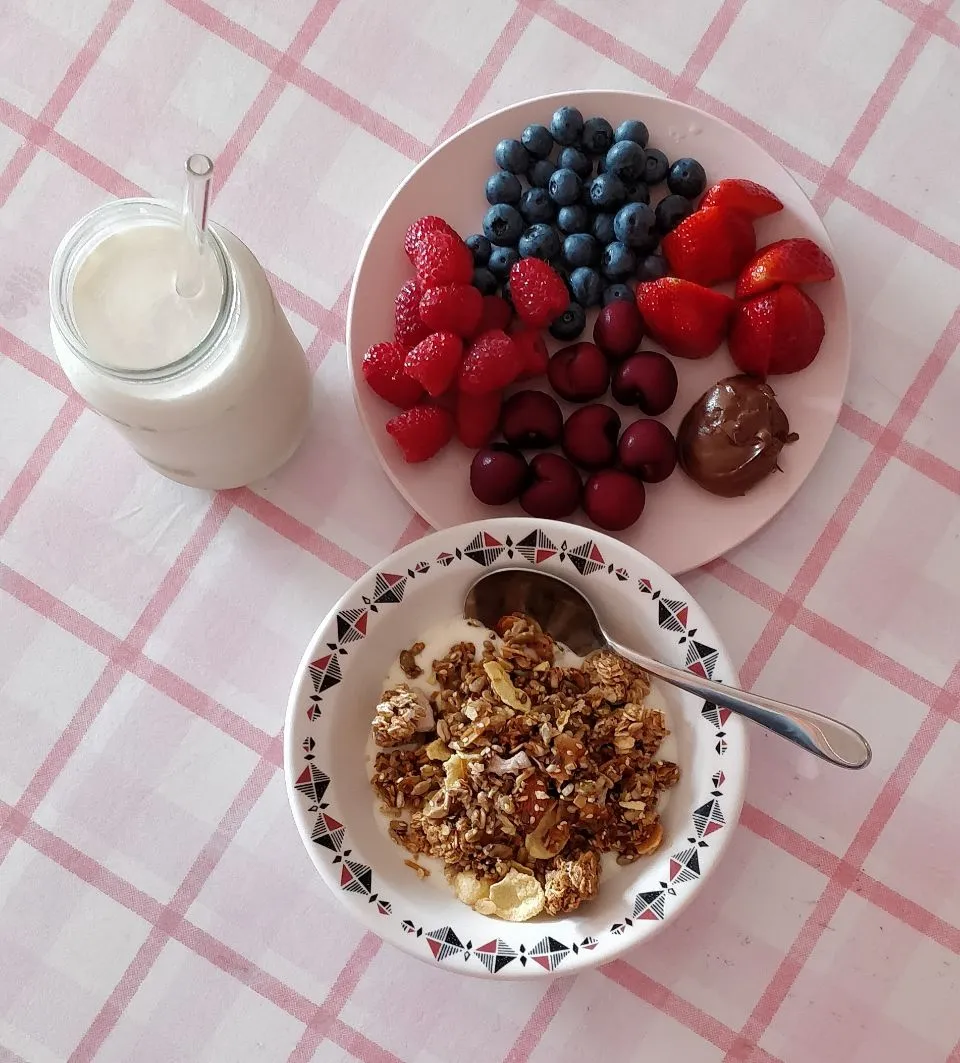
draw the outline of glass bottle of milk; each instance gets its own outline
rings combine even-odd
[[[65,237],[55,255],[50,278],[51,328],[56,356],[73,386],[90,407],[111,421],[143,459],[167,477],[198,488],[223,489],[245,485],[267,476],[295,453],[310,418],[311,374],[302,348],[273,295],[263,269],[248,248],[224,227],[206,224],[206,195],[213,163],[193,155],[208,164],[198,217],[190,217],[191,192],[184,212],[150,198],[118,200],[98,208],[79,221]]]

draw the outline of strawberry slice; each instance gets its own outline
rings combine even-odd
[[[467,447],[477,449],[487,444],[493,437],[499,425],[502,402],[502,393],[495,391],[480,395],[472,395],[462,392],[458,393],[455,415],[457,438]]]
[[[705,358],[715,351],[726,335],[729,318],[735,304],[728,296],[683,279],[668,277],[637,285],[635,299],[648,333],[672,355],[692,359]]]
[[[734,211],[752,220],[778,212],[783,209],[783,204],[775,194],[765,187],[755,182],[744,179],[724,179],[709,189],[701,202],[701,208],[718,207]]]
[[[811,364],[819,351],[824,336],[825,326],[823,316],[817,304],[799,288],[788,284],[737,305],[732,318],[729,339],[729,349],[734,362],[741,371],[762,378],[769,375],[799,372]]]
[[[683,279],[707,286],[736,278],[755,252],[756,240],[752,222],[741,214],[719,207],[709,207],[697,211],[686,218],[662,240],[661,250],[666,257],[672,273]]]
[[[781,284],[801,284],[828,281],[835,276],[835,268],[831,259],[813,241],[806,238],[791,238],[777,241],[761,249],[746,266],[738,279],[735,294],[739,300],[758,295]]]
[[[431,396],[436,397],[447,391],[459,371],[463,357],[463,344],[461,338],[450,332],[436,332],[424,339],[405,355],[404,370],[407,376],[421,384]]]

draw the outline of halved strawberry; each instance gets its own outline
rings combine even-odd
[[[797,287],[787,284],[737,305],[732,318],[728,343],[733,361],[741,371],[762,378],[771,375],[798,372],[811,364],[820,349],[825,329],[823,315],[815,302]]]
[[[753,255],[756,247],[756,240],[752,222],[739,213],[718,207],[709,207],[698,210],[686,218],[662,240],[661,250],[666,257],[672,273],[683,279],[707,286],[734,279]]]
[[[780,240],[763,247],[746,266],[738,279],[735,294],[738,299],[748,298],[769,290],[780,284],[802,284],[826,281],[835,277],[835,268],[832,261],[815,242],[805,237]]]
[[[432,457],[451,440],[455,427],[453,415],[448,411],[437,406],[426,404],[419,404],[403,412],[386,423],[386,430],[396,441],[408,463],[425,461]]]
[[[369,387],[384,400],[402,409],[412,407],[423,399],[424,391],[420,383],[408,377],[404,371],[405,349],[396,342],[382,342],[371,346],[363,357],[361,368],[362,374]]]
[[[481,395],[472,395],[462,392],[458,392],[455,416],[457,437],[466,446],[475,450],[484,446],[492,439],[498,428],[502,403],[502,395],[498,390]]]
[[[436,332],[424,339],[405,355],[404,371],[410,378],[419,382],[431,396],[436,397],[447,391],[455,379],[460,368],[463,356],[463,344],[460,338],[451,332]]]
[[[395,318],[394,339],[406,350],[410,350],[433,331],[420,320],[419,307],[421,295],[419,286],[416,280],[408,280],[400,289],[395,299]]]
[[[706,358],[715,351],[726,335],[729,317],[735,304],[728,296],[683,279],[668,277],[637,285],[635,297],[648,334],[672,355],[693,359]]]
[[[406,231],[404,241],[404,250],[408,258],[415,264],[415,253],[427,233],[441,232],[454,236],[458,235],[444,219],[433,215],[428,215],[418,219],[410,225]]]
[[[764,186],[746,179],[723,179],[709,189],[701,202],[701,209],[709,207],[720,207],[735,211],[752,220],[778,212],[783,209],[783,204],[776,195]]]

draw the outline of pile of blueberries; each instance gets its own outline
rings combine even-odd
[[[522,257],[537,257],[552,264],[568,284],[572,301],[566,313],[551,326],[550,332],[559,340],[574,340],[586,327],[585,309],[633,296],[628,280],[651,281],[667,275],[667,262],[657,249],[661,238],[694,211],[694,200],[705,190],[705,168],[694,158],[679,158],[671,164],[664,152],[648,147],[649,131],[641,120],[626,120],[615,129],[602,117],[584,118],[577,108],[566,106],[555,111],[549,125],[529,124],[518,139],[502,139],[494,149],[498,171],[487,180],[485,191],[489,207],[483,219],[483,233],[466,238],[475,260],[474,285],[486,296],[501,290],[509,297],[507,281],[512,264]],[[666,182],[668,193],[651,206],[651,191]]]

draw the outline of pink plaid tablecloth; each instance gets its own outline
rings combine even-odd
[[[696,0],[657,4],[615,0],[214,0],[6,0],[0,7],[0,1017],[0,1059],[130,1061],[575,1061],[591,1057],[799,1063],[960,1062],[960,506],[960,182],[960,2],[908,0]],[[854,327],[854,369],[840,423],[811,479],[783,514],[746,545],[684,580],[723,629],[746,684],[838,714],[870,734],[876,759],[861,775],[829,770],[776,740],[757,736],[746,808],[730,854],[699,900],[653,943],[598,971],[550,983],[468,983],[406,957],[354,925],[320,884],[300,844],[284,799],[279,736],[288,684],[304,644],[333,599],[369,565],[426,530],[386,482],[363,438],[349,394],[343,339],[346,293],[364,233],[387,195],[429,148],[474,116],[535,93],[587,86],[628,88],[686,99],[747,131],[794,172],[829,225],[848,281]],[[319,411],[306,445],[290,465],[260,489],[206,496],[156,477],[71,392],[50,351],[45,284],[53,249],[71,222],[107,197],[149,192],[177,199],[181,159],[197,149],[218,157],[215,214],[260,255],[314,367]]]

